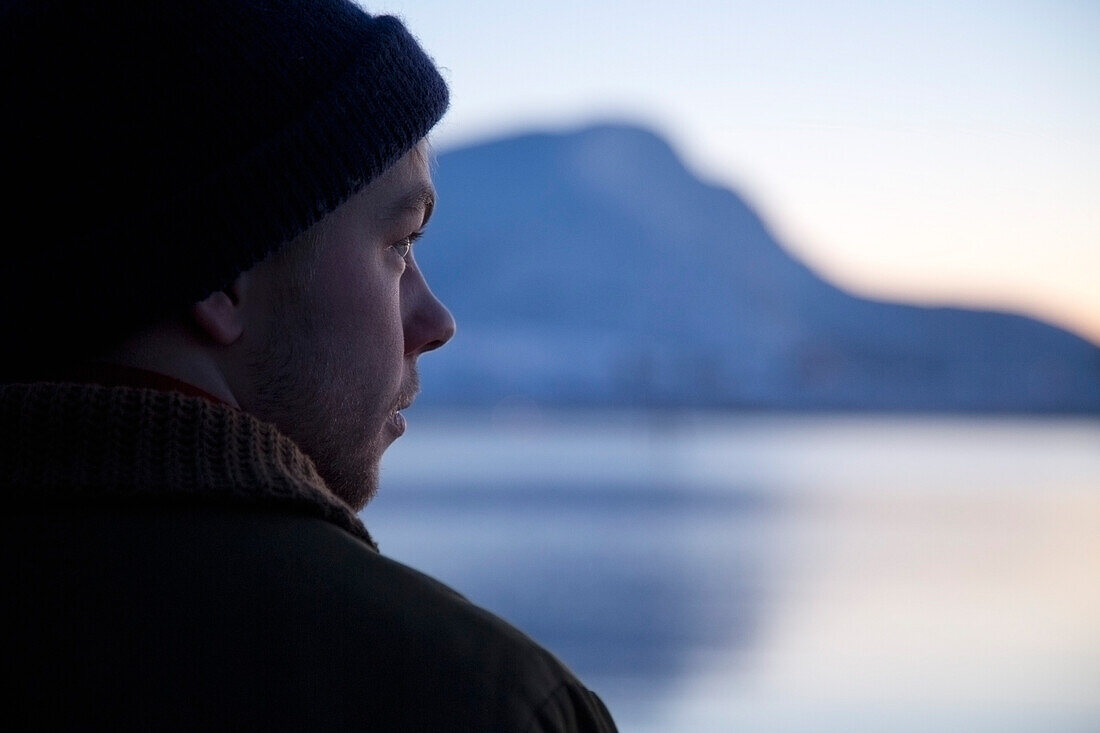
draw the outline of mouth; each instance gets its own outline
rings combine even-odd
[[[400,411],[408,408],[412,403],[414,398],[409,398],[401,400],[391,413],[386,423],[390,430],[398,436],[402,435],[406,429],[406,422],[405,418]]]
[[[392,410],[386,422],[387,429],[395,438],[403,435],[406,429],[406,420],[400,411],[404,410],[411,406],[419,392],[420,388],[416,367],[415,358],[409,365],[408,372],[401,391],[397,395]]]
[[[402,435],[405,431],[406,427],[406,421],[403,415],[398,411],[394,411],[387,420],[387,427],[398,436]]]

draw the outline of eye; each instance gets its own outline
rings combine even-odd
[[[414,232],[397,243],[392,245],[391,246],[401,258],[406,259],[412,250],[413,244],[422,236],[422,232]]]

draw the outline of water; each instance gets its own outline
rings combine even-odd
[[[697,415],[546,413],[519,409],[489,414],[409,414],[410,430],[386,455],[381,494],[363,515],[385,553],[430,573],[514,623],[556,653],[604,698],[623,731],[1100,731],[1100,420],[1065,419],[701,416]]]

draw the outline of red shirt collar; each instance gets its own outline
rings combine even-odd
[[[97,384],[108,387],[123,386],[152,389],[160,391],[175,391],[189,396],[202,398],[215,403],[230,406],[225,400],[189,383],[167,375],[141,368],[96,362],[80,364],[71,369],[67,369],[54,377],[68,381]]]

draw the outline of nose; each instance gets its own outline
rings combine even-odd
[[[414,263],[411,262],[403,276],[401,282],[402,311],[404,334],[404,351],[406,356],[415,356],[441,347],[453,337],[456,329],[456,324],[452,315],[439,299],[432,293],[424,277]]]

